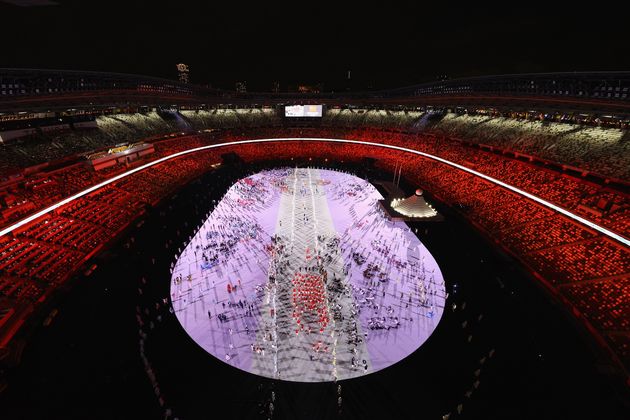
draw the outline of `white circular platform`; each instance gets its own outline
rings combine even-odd
[[[445,302],[445,287],[442,274],[434,258],[404,222],[389,222],[380,211],[377,201],[383,198],[371,184],[350,174],[327,170],[303,168],[285,168],[265,171],[239,181],[231,187],[178,258],[173,270],[171,285],[171,299],[177,318],[190,337],[210,354],[235,367],[262,376],[290,381],[321,382],[348,379],[380,370],[400,361],[421,346],[435,329],[442,315]]]

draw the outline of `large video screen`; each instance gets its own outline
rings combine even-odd
[[[322,117],[322,105],[292,105],[290,106],[285,106],[285,117]]]

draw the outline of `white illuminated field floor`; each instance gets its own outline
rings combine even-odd
[[[213,356],[237,368],[262,376],[290,381],[321,382],[352,378],[380,370],[408,356],[426,341],[441,320],[445,299],[444,279],[435,260],[404,222],[389,222],[378,207],[379,193],[370,183],[347,173],[307,168],[285,168],[264,171],[239,181],[230,188],[179,256],[173,268],[170,293],[178,320],[191,338]]]

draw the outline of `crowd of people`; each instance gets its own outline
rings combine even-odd
[[[287,168],[262,172],[239,181],[229,190],[172,265],[171,296],[178,319],[196,342],[216,357],[242,369],[267,377],[312,382],[343,379],[382,369],[410,354],[429,336],[439,321],[446,297],[442,275],[434,260],[404,223],[389,223],[377,204],[378,193],[368,182],[340,172]]]
[[[174,316],[167,312],[169,308],[163,304],[164,287],[160,287],[143,276],[138,280],[138,293],[141,304],[137,310],[138,325],[140,326],[141,356],[147,376],[156,394],[156,399],[163,411],[166,418],[172,418],[174,412],[178,413],[186,407],[186,399],[174,393],[171,388],[180,388],[180,386],[166,383],[174,379],[170,376],[170,362],[166,362],[173,356],[169,350],[163,348],[162,340],[173,341],[172,331],[163,329],[164,322],[169,322],[179,324]],[[453,395],[445,400],[442,413],[451,418],[459,412],[473,410],[476,394],[483,390],[483,384],[490,376],[482,380],[481,375],[492,375],[492,367],[495,350],[491,348],[491,340],[483,334],[484,325],[487,321],[474,306],[461,301],[462,296],[456,296],[450,299],[453,304],[448,306],[449,316],[458,319],[455,323],[455,335],[460,338],[463,347],[457,352],[467,360],[465,369],[460,372],[461,387],[454,387]],[[381,280],[382,276],[378,274],[364,276],[363,272],[373,265],[372,260],[377,255],[360,257],[358,250],[344,246],[345,257],[352,259],[352,264],[358,266],[357,279],[364,279],[364,284],[355,290],[348,288],[339,287],[339,282],[332,276],[327,279],[326,293],[330,296],[336,288],[342,293],[353,293],[359,303],[355,309],[371,316],[368,322],[371,326],[367,331],[370,338],[387,332],[387,325],[393,331],[401,326],[395,327],[395,316],[391,316],[391,322],[384,323],[381,316],[372,315],[374,298],[368,296],[367,288],[374,289],[373,295],[377,300],[387,283]],[[235,280],[234,284],[238,289],[226,295],[235,297],[234,301],[227,301],[224,309],[219,305],[221,311],[210,310],[209,314],[201,314],[209,324],[216,323],[226,329],[226,337],[232,338],[248,327],[251,334],[256,324],[250,321],[263,314],[255,308],[264,300],[265,288],[256,289],[257,300],[239,304],[240,294],[248,292],[245,286]],[[287,399],[293,398],[282,388],[274,387],[272,382],[259,378],[259,388],[267,391],[256,400],[247,404],[258,403],[260,413],[266,418],[287,415]],[[269,195],[264,193],[260,183],[239,181],[233,188],[241,190],[238,199],[230,200],[231,206],[245,205],[249,208],[261,205],[252,197],[261,195],[264,201],[268,201]],[[351,392],[347,395],[343,383],[339,382],[331,384],[330,388],[334,390],[334,398],[330,402],[327,398],[320,403],[334,405],[340,416],[345,411],[352,412],[356,406],[356,396]],[[364,187],[361,182],[349,184],[336,190],[335,200],[361,200]],[[327,349],[325,343],[314,339],[310,348],[311,357],[324,359],[330,354],[332,347]],[[259,355],[266,355],[274,349],[269,345],[253,344],[248,347],[239,347],[237,342],[232,343],[234,348]],[[386,258],[387,251],[384,246],[384,241],[374,240],[365,245],[366,249],[374,248],[379,257]],[[279,191],[289,192],[287,184],[270,177],[265,181]],[[323,235],[318,238],[323,244],[322,249],[331,250],[340,245],[340,240],[327,240]],[[266,248],[267,252],[279,252],[286,247],[284,242],[277,239],[272,240],[272,246]],[[300,286],[291,282],[293,270],[286,270],[289,293]],[[355,357],[356,371],[365,371],[364,358]],[[303,268],[300,273],[305,276],[319,277],[319,272],[307,270]],[[221,200],[212,200],[214,209],[221,209],[219,202],[232,198],[226,194]],[[162,218],[159,225],[175,218],[171,215],[159,213]],[[300,330],[300,336],[315,337],[317,329],[313,327],[310,336],[305,330]],[[357,333],[351,338],[359,342],[366,339],[364,335]],[[155,264],[155,258],[146,255],[147,265]],[[195,213],[194,220],[204,221],[207,217]],[[220,235],[213,235],[209,239],[221,244]],[[181,281],[185,287],[190,284],[187,276],[182,276]],[[310,293],[303,293],[304,304],[308,305]],[[313,318],[313,326],[319,326],[319,318]],[[316,253],[310,253],[312,261],[317,261]],[[186,371],[186,367],[178,362],[178,369]],[[331,321],[337,316],[337,323],[339,318],[333,309]],[[206,231],[202,230],[204,242],[208,236]],[[185,245],[191,240],[180,237]],[[230,267],[229,260],[223,260],[224,265]],[[176,341],[174,346],[185,352]],[[239,320],[247,320],[244,328]],[[383,306],[383,312],[387,315],[388,308]],[[369,224],[362,224],[363,228],[369,229]],[[279,268],[285,266],[280,258]],[[405,296],[403,304],[408,302],[409,297]],[[219,288],[227,293],[227,286]],[[267,390],[264,384],[271,386],[271,391]],[[180,194],[179,201],[187,199]],[[306,287],[310,289],[308,282],[303,282]],[[286,175],[287,171],[283,170],[278,172]],[[226,230],[227,234],[229,224],[225,222]],[[217,376],[215,380],[221,380],[221,376]],[[184,252],[182,247],[177,254]],[[250,190],[255,184],[256,190]],[[245,178],[251,181],[253,177]],[[216,223],[213,229],[218,229]],[[292,383],[290,388],[295,389]],[[168,245],[173,246],[169,240]],[[190,249],[198,249],[194,246]],[[322,262],[328,261],[322,258]],[[408,321],[400,319],[404,323]]]
[[[571,288],[559,287],[554,290],[573,304],[583,317],[597,325],[624,324],[628,312],[615,310],[626,303],[611,293],[588,294],[576,292],[582,285],[576,282],[586,279],[612,285],[622,282],[630,271],[628,251],[621,244],[607,240],[583,225],[578,225],[536,204],[485,181],[431,160],[407,155],[401,152],[364,146],[323,143],[300,143],[294,142],[232,147],[247,163],[269,157],[288,160],[304,158],[349,160],[370,157],[376,158],[381,166],[391,170],[402,162],[402,175],[443,201],[451,204],[525,262],[551,284],[571,284]],[[31,304],[73,272],[82,259],[142,211],[144,205],[157,202],[183,182],[209,169],[227,149],[204,152],[167,162],[119,181],[110,188],[92,196],[82,198],[48,218],[37,220],[20,231],[2,238],[0,292],[15,306],[25,301]],[[471,147],[465,147],[458,141],[438,136],[425,136],[370,130],[306,129],[282,130],[267,128],[253,131],[238,129],[208,136],[192,136],[155,143],[155,158],[188,148],[225,140],[258,137],[339,137],[396,144],[432,153],[482,172],[548,200],[627,237],[630,233],[630,208],[627,197],[623,192]],[[61,198],[126,169],[120,166],[107,172],[94,172],[83,166],[75,166],[27,178],[25,182],[6,187],[0,197],[6,217],[1,221],[4,226]],[[628,361],[628,344],[617,332],[613,335],[602,332]],[[23,207],[23,212],[13,210]]]
[[[451,203],[479,226],[497,239],[519,235],[524,238],[522,242],[512,240],[502,244],[525,261],[532,269],[552,283],[564,283],[586,278],[590,280],[601,278],[603,282],[615,282],[618,276],[630,273],[630,259],[627,249],[621,244],[604,239],[583,225],[579,225],[530,201],[484,181],[474,180],[472,176],[427,159],[419,158],[412,160],[401,152],[374,150],[369,148],[325,143],[311,150],[309,154],[313,160],[333,155],[348,157],[353,154],[378,158],[383,166],[392,171],[396,163],[405,162],[406,177],[413,180],[444,202]],[[615,322],[614,318],[627,320],[627,311],[614,310],[620,307],[619,296],[605,295],[593,295],[587,303],[584,299],[572,302],[570,295],[566,298],[587,321],[606,317]],[[278,144],[274,146],[268,145],[267,152],[272,151],[277,158],[290,159],[299,149],[299,145]],[[565,191],[577,190],[581,185],[575,180],[557,176],[558,180],[568,187]],[[252,160],[257,152],[250,147],[241,147],[238,152]],[[534,223],[546,227],[534,234],[526,235]],[[626,342],[618,351],[627,360],[630,355]],[[623,233],[627,232],[628,224],[614,224]],[[623,342],[616,332],[614,340],[608,340],[613,345]],[[537,250],[534,255],[524,254],[523,248]],[[577,277],[572,273],[581,270],[588,274]],[[563,288],[556,288],[556,292],[565,297]],[[553,176],[548,173],[543,173],[542,177]],[[624,303],[627,295],[622,295],[621,299]],[[595,188],[590,184],[582,188]],[[622,204],[624,199],[618,198]]]

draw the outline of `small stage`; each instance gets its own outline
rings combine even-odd
[[[436,214],[432,216],[422,217],[414,217],[402,214],[391,205],[396,200],[404,200],[412,197],[406,197],[405,193],[399,187],[393,183],[388,181],[373,181],[373,183],[385,198],[378,201],[379,205],[391,221],[418,222],[440,222],[444,220],[444,217],[436,211]],[[430,211],[432,208],[423,197],[419,197],[414,204],[420,210]]]

